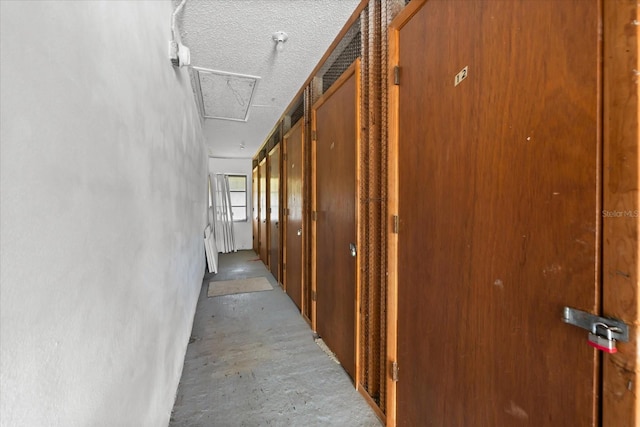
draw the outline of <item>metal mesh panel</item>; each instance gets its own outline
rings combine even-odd
[[[275,132],[273,132],[268,138],[265,146],[268,153],[275,145]]]
[[[281,142],[281,134],[282,122],[279,122],[276,127],[269,137],[268,138],[265,145],[266,150],[269,151],[272,149]]]
[[[361,324],[360,349],[361,385],[375,401],[372,390],[372,382],[370,364],[370,352],[371,348],[370,335],[370,308],[368,303],[370,299],[370,290],[368,273],[369,269],[369,248],[370,236],[367,197],[369,193],[369,140],[370,136],[368,131],[369,121],[369,68],[370,48],[369,5],[363,11],[360,18],[362,35],[361,43],[362,47],[361,74],[361,109],[360,120],[361,124],[360,169],[360,194],[361,198],[359,206],[360,212],[360,236],[363,246],[360,251],[361,257],[361,276],[360,290]]]
[[[317,77],[321,78],[322,82],[322,93],[324,93],[347,69],[357,58],[361,56],[361,44],[360,23],[357,21],[348,31],[330,55],[324,64],[317,73]]]
[[[367,146],[369,167],[367,178],[368,184],[366,204],[367,226],[368,230],[367,241],[367,266],[365,275],[368,298],[366,302],[368,313],[366,317],[369,347],[367,351],[368,360],[365,366],[368,371],[368,391],[371,397],[382,407],[381,390],[384,386],[380,373],[381,354],[384,346],[383,338],[380,333],[380,298],[381,282],[378,274],[381,268],[380,248],[387,240],[380,241],[381,229],[380,208],[382,201],[380,197],[380,159],[380,116],[381,82],[380,43],[381,29],[380,25],[381,13],[381,0],[371,0],[367,9],[369,31],[367,42],[369,46],[367,64],[369,101],[367,118],[369,122],[367,128],[369,137]]]
[[[387,370],[386,341],[387,331],[386,327],[387,281],[386,275],[387,239],[386,219],[388,215],[387,208],[387,122],[388,108],[386,71],[388,67],[388,36],[387,29],[390,22],[405,5],[405,0],[370,0],[368,5],[362,12],[360,21],[361,35],[361,120],[360,173],[360,237],[364,247],[360,250],[361,262],[360,305],[362,309],[360,347],[361,382],[363,387],[384,413],[386,409],[386,382]]]
[[[323,92],[325,92],[347,69],[361,54],[360,47],[361,49],[361,33],[357,32],[350,42],[327,71],[326,71],[322,77],[323,85]]]
[[[277,127],[274,133],[274,145],[276,145],[280,142],[282,138],[281,139],[282,134],[281,129],[281,122]]]
[[[291,116],[291,126],[292,126],[296,123],[303,117],[304,113],[304,101],[303,96],[300,100],[300,101],[296,107],[295,107],[291,113],[290,118]]]
[[[375,129],[376,140],[372,150],[376,158],[374,163],[377,170],[372,171],[375,178],[375,187],[370,195],[373,201],[371,208],[376,234],[372,239],[375,245],[372,256],[373,264],[371,275],[375,291],[371,302],[372,310],[375,314],[374,330],[377,341],[374,347],[375,354],[373,367],[377,369],[376,378],[379,383],[377,388],[379,405],[385,408],[386,384],[385,380],[386,368],[386,332],[383,327],[386,317],[385,291],[386,287],[386,246],[387,240],[386,231],[386,141],[383,137],[387,130],[383,128],[383,109],[387,111],[382,101],[385,93],[385,77],[386,52],[382,46],[387,43],[382,37],[387,35],[382,16],[386,1],[376,2],[376,8],[374,13],[376,32],[373,43],[376,49],[372,62],[375,68],[375,92],[376,101],[373,106],[376,111],[372,118],[377,125]]]

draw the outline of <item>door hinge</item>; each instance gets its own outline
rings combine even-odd
[[[311,132],[312,140],[315,141],[317,140],[317,134],[316,130],[314,130]]]
[[[397,360],[392,363],[392,380],[395,382],[399,381],[398,380],[398,375],[399,369]]]
[[[283,161],[287,161],[288,157],[287,153],[284,153],[283,156]]]
[[[313,221],[317,221],[317,211],[313,211],[312,214],[312,219]]]
[[[312,291],[311,293],[311,297],[312,301],[317,301],[317,295],[316,291]]]
[[[286,270],[286,263],[283,263],[282,265],[282,269],[285,270]]]
[[[395,67],[394,65],[394,85],[399,85],[400,83],[400,68],[397,64]]]
[[[398,215],[393,215],[392,218],[392,231],[394,234],[398,234],[399,232],[399,219]]]

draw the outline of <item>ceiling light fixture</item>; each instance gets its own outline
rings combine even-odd
[[[275,49],[279,52],[281,52],[284,48],[284,43],[288,40],[288,36],[285,32],[281,31],[276,31],[272,36],[273,41],[277,44],[275,44]]]

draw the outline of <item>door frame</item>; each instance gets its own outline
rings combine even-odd
[[[638,36],[640,15],[636,0],[603,0],[601,4],[603,20],[604,45],[603,60],[603,165],[602,272],[602,293],[604,314],[618,318],[629,324],[630,342],[618,344],[619,352],[612,355],[603,355],[603,373],[601,398],[602,406],[602,426],[607,427],[640,425],[640,407],[638,379],[640,375],[638,356],[640,349],[637,328],[639,318],[640,302],[638,237],[640,230],[638,185],[640,178],[639,160],[640,156],[640,146],[638,142],[640,135],[638,102],[640,95],[637,70],[640,70]],[[607,217],[603,211],[620,211],[633,214],[623,218]]]
[[[259,256],[259,187],[259,167],[256,160],[255,163],[255,167],[252,168],[252,192],[251,197],[252,209],[251,216],[253,237],[252,242],[252,246],[255,253]]]
[[[265,149],[265,157],[259,160],[258,167],[259,195],[258,204],[259,202],[259,234],[260,238],[259,243],[259,258],[263,250],[263,244],[267,246],[264,250],[266,254],[263,262],[269,270],[270,241],[269,218],[269,189],[268,154]],[[264,237],[261,230],[262,228],[262,216],[264,214],[265,227]],[[263,214],[262,210],[262,199],[263,194],[265,199],[264,207],[265,211]],[[264,163],[264,177],[262,176],[261,169]],[[264,180],[264,186],[260,183],[263,178]]]
[[[282,165],[281,170],[281,183],[280,187],[281,201],[281,213],[282,217],[280,221],[281,225],[281,247],[282,279],[281,284],[283,291],[287,291],[286,268],[287,246],[288,215],[287,213],[288,203],[287,205],[288,189],[287,183],[288,175],[287,167],[285,167],[287,159],[287,147],[288,143],[287,138],[289,131],[282,137],[281,158]]]
[[[318,100],[311,107],[311,192],[311,229],[311,281],[312,295],[316,295],[317,289],[317,224],[315,217],[317,210],[317,141],[315,137],[317,130],[317,110],[348,80],[355,74],[356,94],[355,101],[356,115],[355,156],[356,160],[355,183],[355,206],[356,247],[361,248],[362,239],[360,229],[360,192],[361,172],[360,168],[361,118],[361,101],[360,90],[361,86],[360,67],[361,61],[358,57]],[[361,380],[360,363],[360,283],[361,279],[360,270],[361,266],[360,253],[358,249],[356,257],[355,298],[354,304],[355,316],[354,333],[355,337],[355,378],[353,378],[356,389],[358,389]],[[317,332],[317,319],[316,298],[312,298],[312,330]]]
[[[635,219],[603,218],[601,234],[602,242],[602,276],[601,281],[604,315],[620,318],[630,326],[630,343],[618,343],[619,353],[612,355],[603,355],[601,382],[601,426],[606,427],[631,426],[640,424],[640,400],[636,397],[640,391],[636,378],[640,377],[640,365],[636,359],[640,349],[637,331],[640,303],[638,236],[640,232],[638,183],[640,175],[639,161],[640,151],[639,105],[640,93],[637,78],[630,70],[640,70],[638,36],[639,27],[631,22],[631,16],[639,20],[636,0],[600,0],[599,5],[603,23],[604,43],[602,78],[603,84],[601,101],[603,158],[601,175],[602,183],[602,210],[631,212]],[[387,397],[386,414],[387,426],[395,427],[397,422],[396,403],[397,396],[396,383],[392,377],[392,365],[397,360],[398,294],[398,235],[394,230],[394,216],[398,211],[398,181],[399,87],[394,84],[395,76],[394,68],[399,62],[399,31],[429,0],[412,0],[394,19],[389,26],[388,78],[388,164],[387,262],[388,276],[387,315],[387,368],[386,383]]]
[[[268,257],[269,263],[268,268],[273,275],[271,254],[272,246],[273,232],[272,227],[273,211],[272,206],[271,181],[273,177],[273,171],[272,156],[275,155],[276,150],[280,150],[278,156],[278,192],[277,196],[278,200],[278,223],[282,223],[282,211],[281,207],[282,199],[282,193],[281,189],[282,181],[282,155],[283,153],[279,142],[272,147],[267,154],[267,175],[269,194],[267,200],[267,223],[269,239],[268,249],[269,253]],[[278,261],[276,282],[282,286],[282,227],[277,227],[278,241]]]
[[[298,166],[301,170],[301,178],[304,178],[305,169],[304,166],[304,139],[305,135],[303,123],[305,119],[301,118],[284,134],[282,141],[282,173],[281,182],[282,204],[282,212],[284,223],[282,230],[282,247],[283,267],[282,271],[283,279],[283,289],[286,291],[289,285],[286,281],[287,276],[286,271],[288,241],[287,236],[289,225],[289,209],[288,200],[289,190],[288,183],[289,169],[286,165],[289,160],[290,142],[291,134],[300,128],[301,135],[300,144],[301,157]],[[300,288],[301,296],[300,311],[303,318],[311,325],[311,319],[305,314],[310,307],[305,307],[308,303],[305,297],[305,288],[309,285],[304,281],[305,273],[305,253],[304,248],[307,237],[307,233],[304,229],[304,221],[301,221],[302,234],[301,237],[301,267]],[[301,199],[304,194],[304,179],[301,179]],[[301,204],[301,209],[303,212],[303,207]]]

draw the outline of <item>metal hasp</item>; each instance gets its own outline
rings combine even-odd
[[[615,341],[628,342],[629,338],[628,326],[623,322],[616,319],[606,318],[594,315],[590,313],[568,307],[564,307],[563,314],[563,322],[579,327],[588,331],[588,343],[595,348],[609,353],[613,353],[617,352]]]

